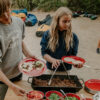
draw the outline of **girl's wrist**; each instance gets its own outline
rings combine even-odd
[[[51,58],[51,63],[53,63],[55,59],[56,58]]]

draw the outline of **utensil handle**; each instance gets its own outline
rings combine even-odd
[[[79,79],[79,80],[81,83],[83,87],[84,87],[84,83],[85,83],[83,79]],[[83,82],[81,82],[81,81],[82,81]]]
[[[87,100],[84,94],[81,93],[80,96],[81,96],[83,100]]]
[[[27,81],[28,83],[32,84],[32,79],[30,83],[30,79],[34,78],[33,77],[29,77]]]
[[[62,62],[63,66],[69,79],[71,83],[71,79],[65,66],[63,60]]]
[[[58,66],[53,73],[51,77],[51,79],[52,79],[54,75],[57,70]]]
[[[98,68],[92,68],[92,67],[87,65],[83,65],[84,67],[91,68],[93,70],[98,70],[99,72],[100,69]]]
[[[60,90],[63,94],[63,95],[67,97],[65,93],[61,88]]]
[[[68,72],[65,66],[63,60],[62,62],[63,66],[68,76]]]
[[[90,68],[92,67],[85,64],[82,66],[89,68]]]

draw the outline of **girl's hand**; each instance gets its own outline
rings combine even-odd
[[[14,84],[13,85],[12,83],[11,88],[17,96],[25,96],[26,95],[26,91],[18,86]]]
[[[72,65],[77,68],[82,68],[83,66],[83,64],[74,64],[76,65]]]
[[[53,59],[52,62],[52,68],[55,68],[60,66],[60,60],[56,59]]]

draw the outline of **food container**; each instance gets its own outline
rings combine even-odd
[[[74,97],[78,100],[80,100],[80,97],[77,95],[73,93],[67,93],[66,96],[69,97]],[[65,98],[65,97],[64,96],[64,98]],[[68,100],[68,99],[67,98],[67,100]]]
[[[40,91],[30,91],[27,95],[27,100],[43,100],[44,96],[44,93]]]
[[[43,72],[45,72],[47,68],[45,63],[41,60],[33,58],[26,58],[24,59],[20,62],[18,67],[20,72],[28,76],[33,77],[39,76],[43,74],[45,73]],[[34,62],[41,62],[43,65],[43,67],[39,69],[36,69],[36,68],[29,71],[28,70],[24,70],[22,67],[22,65],[26,63],[27,65],[27,63],[30,64]],[[27,67],[30,68],[30,67],[31,66]]]
[[[63,98],[62,92],[61,94],[59,91],[52,90],[47,92],[46,91],[45,98],[46,96],[46,100],[51,100],[49,98],[52,93],[56,94],[60,97]],[[59,100],[61,100],[60,98]]]
[[[85,83],[85,90],[90,93],[93,94],[95,94],[100,91],[100,80],[98,79],[89,79],[91,80],[87,80]]]
[[[37,84],[36,86],[35,81],[36,79],[40,79],[42,81],[40,83],[44,81],[42,80],[44,80],[48,81],[46,80],[50,81],[49,80],[51,76],[52,75],[41,75],[43,76],[35,77],[29,77],[28,79],[28,83],[30,83],[33,89],[38,90],[45,92],[52,90],[60,91],[60,89],[64,90],[66,93],[71,92],[69,93],[74,93],[80,91],[78,90],[82,89],[82,84],[78,78],[78,77],[74,75],[70,75],[71,81],[73,81],[76,85],[76,87],[68,86],[62,86],[64,85],[60,86],[47,86],[39,85]],[[54,75],[53,79],[58,77],[63,81],[65,79],[69,80],[67,79],[69,79],[67,75]],[[32,83],[31,81],[32,78]]]

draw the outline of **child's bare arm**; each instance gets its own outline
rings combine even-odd
[[[2,71],[0,68],[0,81],[1,81],[8,85],[9,86],[13,85],[12,84]]]
[[[2,71],[0,68],[0,81],[2,81],[4,83],[13,90],[16,95],[20,96],[24,96],[26,91],[18,86],[12,83],[6,76]]]
[[[47,61],[51,63],[53,62],[54,58],[47,54],[45,54],[43,58]]]
[[[52,63],[52,68],[55,67],[55,68],[59,66],[60,66],[60,60],[58,59],[56,59],[47,54],[46,54],[43,56],[45,60],[51,63]]]
[[[22,48],[23,52],[26,57],[37,58],[32,54],[33,53],[29,51],[31,50],[29,50],[23,40],[22,42]]]

